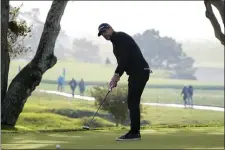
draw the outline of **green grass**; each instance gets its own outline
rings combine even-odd
[[[70,60],[66,61],[58,61],[56,65],[45,73],[42,79],[43,80],[57,80],[58,76],[62,74],[63,67],[67,69],[66,78],[66,80],[71,80],[73,76],[78,82],[82,78],[86,81],[104,82],[108,82],[111,78],[116,67],[115,65],[111,65],[107,66],[103,64],[94,64],[77,62],[73,60]],[[160,70],[153,70],[154,72],[151,76],[150,81],[149,79],[148,84],[165,85],[182,85],[186,84],[199,85],[205,86],[220,85],[225,85],[222,83],[201,82],[194,80],[185,80],[167,79],[170,73],[168,71]],[[9,76],[9,80],[10,80],[14,77],[15,77],[18,72],[18,66],[24,67],[27,63],[27,62],[16,61],[12,61],[10,65]],[[128,78],[128,77],[125,72],[121,79],[120,83],[126,83]]]
[[[125,149],[147,149],[156,148],[161,149],[165,148],[172,149],[178,149],[197,148],[201,149],[214,148],[224,149],[224,113],[211,111],[176,108],[157,107],[145,106],[142,119],[148,122],[148,124],[142,126],[142,141],[126,142],[116,142],[115,138],[123,134],[129,129],[128,126],[115,127],[114,121],[109,118],[107,112],[100,110],[91,129],[96,128],[100,130],[81,131],[71,132],[72,131],[79,130],[89,121],[96,109],[93,101],[86,101],[67,98],[60,96],[34,92],[27,102],[19,118],[15,129],[2,129],[1,146],[4,149],[54,149],[58,143],[62,149]],[[62,130],[70,132],[56,132]],[[38,131],[46,131],[44,132],[36,132]],[[17,129],[18,133],[15,132]]]
[[[14,134],[2,134],[2,143],[1,147],[4,149],[55,149],[56,145],[60,145],[61,149],[191,149],[195,148],[202,149],[224,149],[224,128],[186,128],[184,129],[160,129],[142,130],[142,140],[138,141],[123,142],[119,142],[115,141],[115,138],[126,132],[124,130],[112,131],[98,131],[76,132],[47,133],[36,133]]]
[[[181,90],[175,89],[159,89],[145,88],[145,89],[142,96],[143,100],[143,102],[147,102],[168,103],[183,104],[183,99],[181,95],[180,97]],[[196,90],[195,89],[193,98],[194,104],[195,105],[212,106],[219,107],[224,107],[224,91],[220,90]]]
[[[41,93],[33,93],[33,94],[28,100],[20,116],[16,125],[19,129],[23,129],[23,128],[20,127],[25,127],[24,129],[31,130],[42,130],[57,129],[64,128],[68,129],[79,128],[84,125],[88,121],[86,120],[90,120],[90,115],[89,117],[83,116],[83,118],[70,118],[66,116],[55,113],[53,113],[57,110],[62,110],[64,109],[69,110],[73,110],[74,114],[76,111],[87,112],[85,111],[91,112],[91,116],[97,108],[93,108],[94,104],[93,102],[92,102],[77,100],[71,102],[70,99],[60,96],[53,95]],[[101,118],[96,118],[98,123],[98,126],[113,126],[114,124],[105,120]],[[99,111],[103,114],[105,114],[105,112]]]
[[[66,68],[66,78],[68,79],[72,79],[70,78],[74,77],[78,80],[81,80],[79,79],[84,78],[85,81],[107,81],[111,78],[116,67],[116,65],[95,64],[78,62],[74,60],[61,61],[59,60],[55,66],[49,70],[44,74],[43,79],[50,80],[57,80],[58,76],[62,74],[63,67],[64,68]],[[18,66],[20,65],[22,69],[28,62],[14,61],[12,61],[10,65],[10,74],[9,72],[10,78],[13,78],[18,72]],[[156,77],[166,77],[170,74],[166,71],[160,70],[156,70],[153,76]],[[125,79],[126,81],[126,77],[122,79]],[[53,77],[54,74],[54,79]]]
[[[24,107],[23,111],[20,115],[16,125],[17,130],[41,130],[64,129],[79,129],[89,121],[96,110],[97,109],[94,105],[94,101],[86,101],[75,99],[71,99],[60,96],[53,95],[40,93],[35,92],[28,100]],[[142,126],[181,126],[199,125],[200,126],[224,126],[224,113],[220,112],[200,110],[177,108],[160,107],[152,106],[144,106],[144,111],[142,115],[143,116],[142,121],[144,121],[148,124],[143,124]],[[106,111],[100,110],[94,122],[93,127],[101,128],[104,127],[114,127],[115,125],[114,121]]]

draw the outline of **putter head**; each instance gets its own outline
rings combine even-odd
[[[90,129],[89,126],[83,126],[83,129],[88,130]]]

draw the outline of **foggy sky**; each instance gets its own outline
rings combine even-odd
[[[211,40],[215,41],[218,39],[215,38],[213,29],[210,22],[205,16],[205,7],[203,1],[131,1],[75,1],[69,1],[68,3],[61,21],[62,29],[65,30],[68,35],[74,37],[88,37],[94,39],[99,39],[97,36],[97,29],[99,24],[103,22],[107,22],[112,25],[114,29],[120,31],[124,31],[130,34],[134,34],[139,32],[143,32],[144,30],[154,28],[160,31],[161,36],[170,36],[180,41],[192,39],[193,40]],[[24,5],[22,10],[29,10],[33,8],[39,8],[41,12],[40,17],[41,21],[45,21],[48,12],[52,2],[50,1],[23,1]],[[16,6],[20,5],[22,1],[10,1],[10,5]],[[219,22],[222,23],[222,21],[217,10],[214,9],[214,12],[219,19]]]

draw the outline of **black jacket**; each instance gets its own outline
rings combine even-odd
[[[143,56],[139,47],[136,43],[132,37],[127,34],[123,32],[115,32],[112,34],[111,41],[113,45],[113,52],[117,60],[118,65],[115,71],[115,73],[117,73],[121,76],[123,75],[124,71],[125,71],[127,75],[137,75],[146,71],[150,72],[148,63],[146,61]]]

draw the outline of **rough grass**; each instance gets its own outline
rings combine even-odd
[[[93,102],[81,100],[70,99],[60,96],[53,95],[40,93],[35,92],[28,100],[24,107],[23,111],[20,115],[18,121],[16,125],[17,129],[22,130],[26,130],[65,129],[69,129],[82,128],[82,126],[87,124],[87,123],[91,118],[96,109]],[[146,120],[144,126],[182,126],[188,125],[205,126],[224,126],[224,113],[222,112],[207,111],[203,110],[198,110],[178,108],[170,108],[151,106],[144,106],[143,116],[142,121]],[[100,110],[98,115],[94,122],[93,127],[113,127],[115,124],[113,118],[107,112]]]
[[[224,120],[224,116],[223,112],[204,111],[202,110],[185,109],[181,108],[169,108],[159,107],[155,106],[157,107],[145,107],[145,111],[146,113],[143,117],[144,120],[148,120],[151,121],[151,125],[205,125],[203,124],[209,125],[218,124],[223,125]]]
[[[142,140],[138,141],[122,142],[118,142],[114,139],[127,131],[123,130],[113,131],[98,131],[76,132],[47,133],[36,133],[14,134],[2,134],[2,143],[1,147],[4,149],[55,149],[56,145],[60,145],[61,149],[195,149],[224,149],[224,128],[187,128],[183,129],[161,129],[141,130]]]
[[[145,88],[145,89],[142,96],[143,100],[143,102],[166,103],[172,103],[179,104],[183,104],[183,97],[179,94],[181,93],[181,89],[161,89]],[[193,99],[194,105],[212,106],[219,107],[224,107],[224,91],[220,90],[196,90],[195,88]]]
[[[91,119],[89,117],[79,118],[71,118],[64,116],[56,114],[50,113],[23,113],[17,123],[18,126],[19,124],[19,127],[26,127],[26,130],[43,130],[62,129],[75,129],[82,128],[82,126],[86,123],[88,122],[86,121]],[[98,127],[100,127],[105,126],[103,127],[113,126],[114,124],[107,121],[101,118],[98,118],[97,116],[96,120]]]

